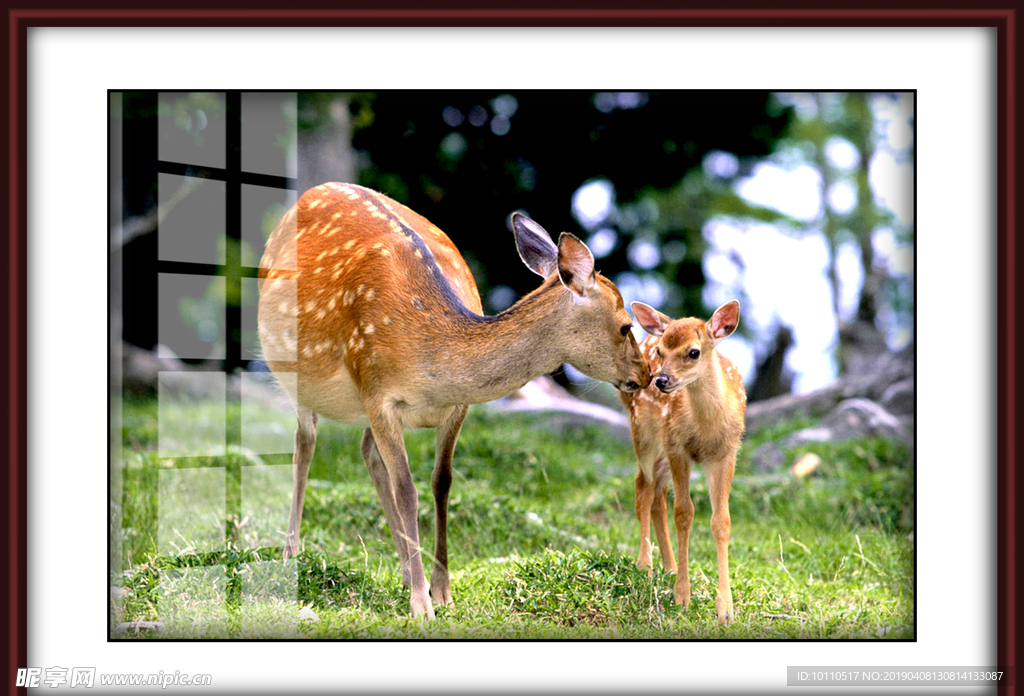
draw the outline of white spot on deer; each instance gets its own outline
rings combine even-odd
[[[323,268],[322,267],[318,267],[314,269],[314,274],[318,274],[322,272]]]
[[[351,249],[354,244],[355,244],[355,240],[353,239],[349,239],[351,240],[346,241],[344,245],[343,244],[343,249],[347,250]]]
[[[422,258],[422,254],[419,248],[417,248],[416,250],[415,248],[414,255],[418,258]]]
[[[317,320],[322,320],[326,316],[327,310],[325,309],[321,309],[317,312],[316,316]]]
[[[312,313],[315,308],[315,302],[311,301],[308,301],[305,308],[305,312],[310,313]]]
[[[366,291],[366,298],[364,298],[368,301],[372,301],[374,299],[375,295],[375,291],[372,287]]]
[[[373,324],[369,324],[362,328],[364,329],[363,330],[364,334],[371,334],[375,332],[375,328]]]
[[[318,255],[315,260],[316,261],[318,262],[323,259],[323,258],[327,253],[326,249]]]
[[[386,325],[391,325],[392,321],[390,317],[388,316],[384,316],[383,319],[383,323]]]
[[[670,411],[670,408],[668,404],[667,404],[661,408],[661,414],[663,418],[668,416]]]
[[[328,305],[328,309],[330,310],[334,310],[336,306],[337,298],[333,297],[329,300]]]
[[[383,257],[389,257],[391,253],[389,249],[385,248],[382,248],[380,252]]]
[[[286,329],[283,334],[284,342],[289,354],[294,354],[297,348],[297,340],[291,329]]]

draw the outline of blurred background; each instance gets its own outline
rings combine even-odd
[[[422,214],[448,233],[472,268],[488,313],[500,312],[537,285],[537,278],[519,261],[508,224],[510,212],[523,210],[553,234],[571,231],[589,244],[601,272],[617,283],[627,304],[639,299],[672,316],[708,316],[718,305],[736,297],[742,304],[740,331],[719,347],[743,373],[751,401],[819,389],[843,375],[869,369],[878,356],[913,343],[914,94],[910,93],[776,93],[756,91],[609,92],[527,91],[395,91],[372,93],[124,93],[121,107],[124,136],[122,200],[123,338],[134,347],[187,362],[226,360],[228,369],[260,370],[255,339],[255,272],[266,237],[298,193],[325,181],[353,181],[382,192]],[[586,378],[567,367],[555,379],[577,392]]]
[[[626,302],[641,300],[672,316],[708,316],[733,297],[742,305],[739,331],[718,346],[744,375],[750,400],[733,492],[737,593],[753,622],[741,637],[912,637],[914,633],[914,94],[841,93],[516,91],[246,92],[113,92],[110,97],[111,634],[124,635],[138,619],[170,629],[169,637],[276,636],[300,606],[328,617],[312,635],[341,638],[406,619],[408,596],[393,571],[394,550],[376,496],[366,480],[357,429],[324,422],[311,469],[299,563],[280,560],[292,484],[295,414],[282,390],[262,360],[256,330],[259,265],[265,241],[301,192],[326,181],[356,182],[397,199],[441,227],[460,248],[478,283],[487,313],[500,312],[540,283],[519,259],[508,223],[512,211],[524,211],[554,235],[569,230],[588,243],[602,272],[619,286]],[[452,615],[459,625],[493,627],[497,636],[526,619],[530,636],[550,636],[551,626],[610,625],[645,636],[711,635],[714,612],[665,612],[671,585],[660,577],[632,590],[640,605],[602,596],[589,578],[605,577],[612,589],[634,574],[636,527],[631,501],[635,468],[629,426],[615,390],[565,367],[503,399],[471,410],[459,444],[456,494],[451,498],[452,548],[458,548],[465,615]],[[434,434],[412,430],[405,439],[415,480],[430,481]],[[695,468],[691,487],[699,520],[710,516],[706,483]],[[711,536],[694,534],[694,562],[714,565]],[[473,591],[483,586],[505,588],[507,603]],[[536,615],[542,597],[558,597],[550,616]],[[571,568],[564,591],[557,574]]]

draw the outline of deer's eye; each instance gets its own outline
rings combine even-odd
[[[626,337],[627,335],[630,331],[632,327],[632,323],[628,325],[624,325],[621,329],[621,336]]]
[[[700,351],[697,349],[691,349],[689,353],[689,358],[693,360],[694,360],[698,359],[700,355]]]

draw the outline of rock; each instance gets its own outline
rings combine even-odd
[[[806,394],[789,394],[761,401],[748,403],[746,414],[746,425],[748,432],[779,423],[800,414],[813,417],[824,416],[844,400],[852,398],[864,398],[879,401],[883,393],[894,385],[914,378],[915,352],[913,343],[897,353],[886,353],[877,357],[870,370],[848,374],[825,387]]]
[[[784,445],[788,447],[796,446],[808,442],[825,442],[837,439],[832,430],[827,427],[812,427],[797,432],[787,437],[784,441]]]
[[[902,422],[875,402],[861,398],[852,398],[840,402],[822,421],[820,425],[795,432],[779,442],[769,442],[757,448],[751,457],[757,471],[764,473],[775,473],[789,464],[781,448],[791,448],[810,442],[833,442],[870,437],[903,441],[912,446],[912,437]]]
[[[913,377],[893,384],[884,390],[878,401],[883,408],[896,416],[913,415],[915,406],[915,385]]]
[[[132,621],[130,622],[122,623],[115,627],[113,633],[119,635],[129,633],[137,635],[147,633],[161,633],[165,628],[164,622],[150,621]]]
[[[785,464],[785,457],[779,444],[775,442],[769,442],[760,446],[752,453],[751,458],[757,471],[763,473],[777,473]]]
[[[312,610],[311,606],[306,606],[301,609],[298,614],[299,621],[305,623],[316,623],[320,620],[316,613]]]
[[[866,437],[878,437],[891,440],[895,439],[910,442],[910,436],[898,419],[877,403],[863,398],[853,398],[841,402],[823,421],[822,425],[833,433],[829,440],[838,441]]]
[[[821,460],[819,456],[813,453],[806,453],[796,460],[790,470],[792,474],[798,478],[802,478],[807,476],[814,472],[821,464]]]

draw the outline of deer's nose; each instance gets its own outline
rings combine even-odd
[[[668,376],[664,374],[660,374],[655,381],[655,385],[661,390],[665,390],[669,386],[670,380]]]

